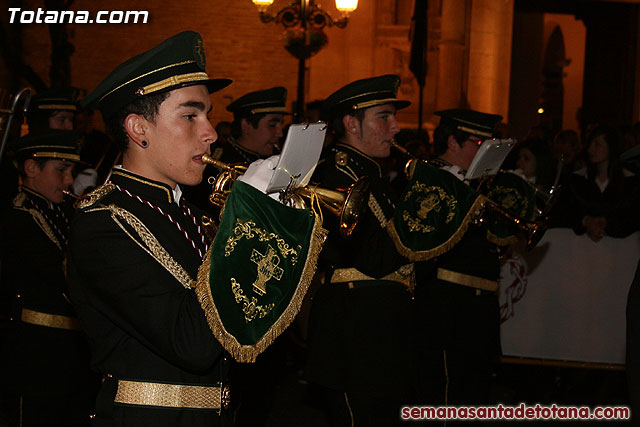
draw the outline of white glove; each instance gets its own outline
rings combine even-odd
[[[279,160],[280,155],[274,155],[266,159],[260,159],[251,163],[245,173],[237,179],[250,185],[262,192],[266,194],[266,190],[277,165]],[[278,200],[278,193],[274,193],[269,195],[276,200]]]
[[[96,170],[91,168],[86,168],[79,173],[76,177],[71,187],[74,194],[78,195],[82,195],[86,189],[91,187],[95,187],[97,181],[98,175]]]

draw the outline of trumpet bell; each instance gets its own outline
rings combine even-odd
[[[320,201],[321,205],[339,218],[339,224],[340,234],[344,237],[349,236],[354,230],[362,214],[368,203],[369,196],[370,182],[369,177],[361,177],[358,181],[345,189],[331,189],[320,187],[307,186],[294,189],[294,198],[297,202],[296,205],[300,207],[307,207],[307,203],[312,203],[311,201],[315,196]]]
[[[527,249],[531,250],[532,249],[537,246],[540,241],[544,235],[547,229],[546,223],[542,222],[532,223],[528,228],[527,239]]]

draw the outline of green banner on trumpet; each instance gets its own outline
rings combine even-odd
[[[214,241],[198,276],[197,293],[211,329],[226,350],[239,362],[253,362],[293,320],[298,312],[316,268],[316,262],[326,235],[319,220],[309,209],[295,209],[281,204],[243,182],[237,181],[234,185],[225,205],[223,217]]]
[[[482,206],[481,200],[474,190],[448,172],[421,162],[417,166],[401,200],[396,207],[393,220],[388,223],[387,229],[399,252],[412,261],[422,261],[430,259],[450,250],[462,237]]]
[[[514,173],[504,172],[495,176],[488,188],[487,197],[494,202],[507,210],[513,217],[521,220],[530,221],[535,218],[535,190],[533,185]],[[506,246],[516,242],[518,234],[521,232],[511,219],[505,217],[494,212],[487,215],[487,239],[491,242],[499,246]]]

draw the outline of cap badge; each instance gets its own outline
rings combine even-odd
[[[202,39],[198,38],[195,43],[194,48],[194,57],[196,61],[197,66],[201,68],[201,69],[205,69],[205,54]]]

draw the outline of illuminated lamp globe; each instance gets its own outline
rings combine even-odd
[[[258,8],[260,12],[264,12],[272,3],[273,5],[274,0],[252,0],[252,1]]]
[[[356,10],[358,2],[358,0],[335,0],[336,5],[336,9],[342,13],[343,15],[347,15],[352,12]]]

